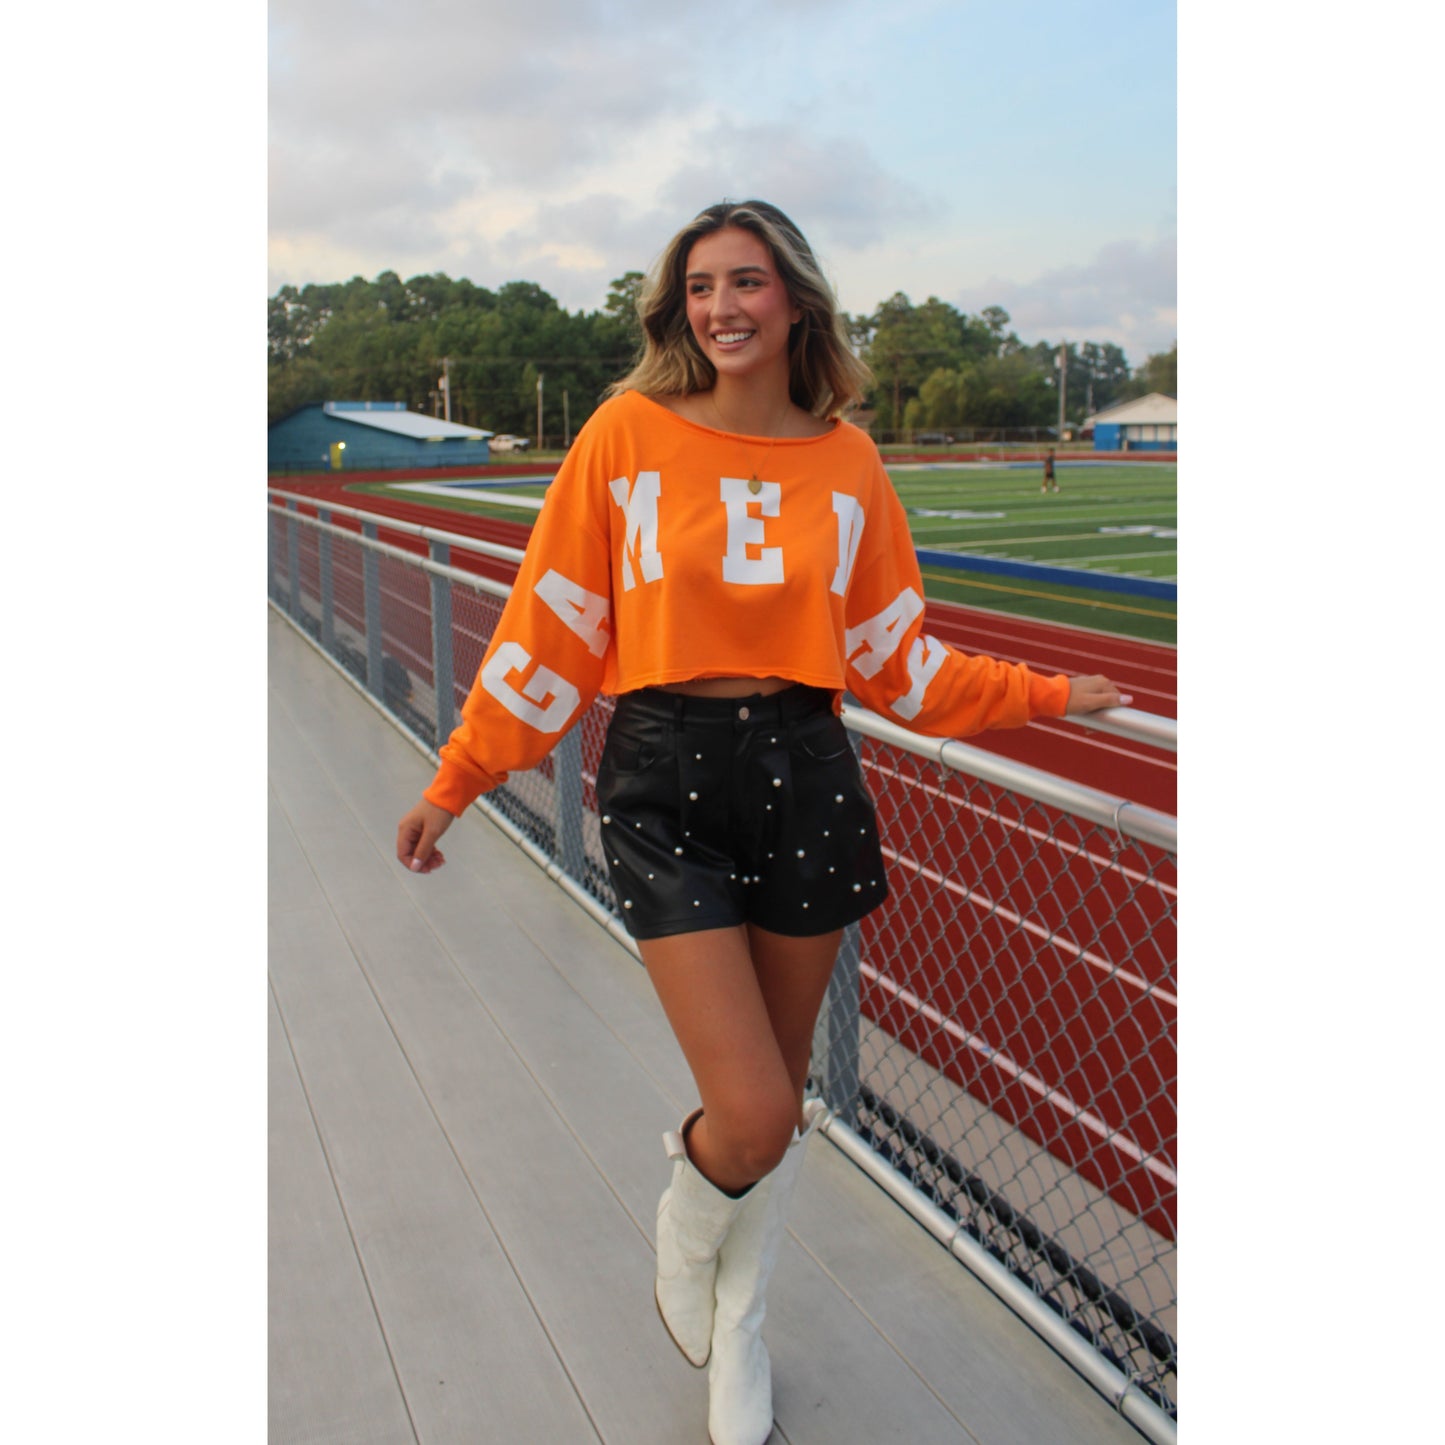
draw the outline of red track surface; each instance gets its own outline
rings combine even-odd
[[[1174,1231],[1174,1045],[1175,868],[1154,850],[1113,860],[1107,846],[1068,819],[1045,819],[988,785],[945,779],[943,801],[927,796],[940,782],[867,742],[863,758],[884,825],[894,896],[864,924],[864,960],[887,960],[884,976],[865,969],[861,1003],[865,1015],[1169,1238]],[[1046,672],[1104,673],[1118,682],[1139,710],[1174,717],[1178,702],[1173,648],[963,607],[930,603],[929,631],[966,651],[1019,661]],[[1173,754],[1048,719],[1023,729],[982,734],[969,743],[1172,814],[1176,810]],[[330,479],[278,485],[313,498],[511,546],[525,546],[529,524],[491,520],[415,502],[348,493],[343,482]],[[395,563],[382,559],[386,648],[419,678],[431,681],[429,600]],[[455,678],[465,693],[500,604],[457,595],[453,626]],[[333,575],[337,611],[360,628],[363,609],[359,568],[338,559]],[[453,548],[453,564],[509,582],[515,566]],[[303,533],[300,561],[308,592],[316,590],[317,550],[313,534]],[[380,528],[381,540],[424,554],[424,541]],[[584,746],[584,773],[594,772],[597,737]]]

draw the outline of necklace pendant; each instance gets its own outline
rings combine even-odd
[[[762,484],[755,472],[748,483],[749,492],[755,495],[759,494],[762,488]]]

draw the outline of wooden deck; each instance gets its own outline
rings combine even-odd
[[[668,1172],[659,1137],[695,1102],[688,1071],[640,966],[495,828],[473,813],[447,834],[448,867],[421,880],[393,861],[394,824],[431,775],[427,760],[274,611],[270,617],[270,930],[269,1416],[271,1443],[516,1442],[706,1445],[706,1373],[688,1367],[658,1323],[651,1293],[654,1211]],[[766,1332],[775,1365],[776,1445],[947,1445],[1137,1445],[1143,1437],[824,1138],[811,1144],[770,1298]]]

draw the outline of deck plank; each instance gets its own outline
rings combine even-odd
[[[382,1445],[415,1438],[356,1250],[273,998],[269,1006],[269,1212],[270,1216],[268,1440],[274,1445]]]

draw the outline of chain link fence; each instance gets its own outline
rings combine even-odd
[[[1176,1284],[1176,820],[953,742],[919,739],[851,704],[843,711],[880,814],[892,897],[847,934],[814,1041],[813,1086],[832,1111],[825,1129],[915,1214],[1061,1349],[1152,1439],[1172,1439],[1177,1413]],[[269,598],[432,754],[450,732],[500,614],[509,585],[450,567],[449,543],[519,558],[514,551],[386,520],[390,544],[360,514],[304,516],[293,498],[268,512]],[[546,761],[483,797],[480,806],[629,948],[605,872],[593,784],[613,701],[601,696]]]

